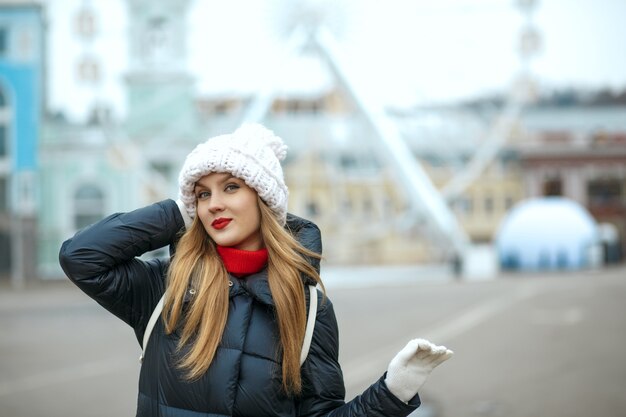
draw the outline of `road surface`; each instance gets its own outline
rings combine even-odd
[[[341,286],[341,279],[329,282],[328,294],[334,304],[340,328],[341,360],[349,399],[381,376],[391,358],[411,337],[425,337],[456,351],[453,358],[435,370],[421,391],[424,406],[414,416],[461,417],[483,416],[530,417],[624,417],[626,411],[626,267],[607,270],[579,272],[505,275],[489,281],[460,282],[444,277],[394,280],[395,270],[380,269],[380,279],[368,279],[363,287],[358,287],[358,270],[343,270],[349,285]],[[19,292],[0,285],[0,417],[134,416],[137,388],[139,347],[130,328],[109,314],[67,282],[35,286]]]

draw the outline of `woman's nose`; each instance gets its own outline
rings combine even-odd
[[[218,195],[214,193],[211,197],[209,206],[209,210],[213,213],[217,212],[222,211],[224,210],[224,206],[222,198]]]

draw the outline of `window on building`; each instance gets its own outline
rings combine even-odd
[[[314,114],[316,114],[320,113],[323,109],[323,102],[319,99],[317,100],[313,100],[311,104],[310,112]]]
[[[341,205],[341,210],[342,210],[344,214],[352,213],[353,207],[353,203],[351,199],[348,196],[342,200]]]
[[[217,115],[223,115],[228,114],[231,107],[229,102],[225,101],[223,101],[216,104],[215,103],[214,109],[214,113]]]
[[[384,197],[382,206],[383,208],[383,215],[386,216],[395,212],[394,205],[393,201],[388,197]]]
[[[455,206],[458,213],[467,214],[468,214],[472,213],[473,209],[473,201],[471,198],[467,197],[461,197],[455,202],[454,206]]]
[[[37,52],[36,50],[37,46],[35,36],[35,30],[32,28],[25,27],[16,32],[15,40],[11,42],[14,43],[14,55],[16,60],[27,62],[36,60]]]
[[[515,202],[513,198],[514,197],[508,196],[506,197],[505,198],[505,209],[508,210],[512,208]]]
[[[306,212],[308,216],[315,217],[319,215],[320,211],[318,205],[315,201],[309,201],[306,205]]]
[[[154,161],[150,163],[151,168],[155,171],[159,173],[164,179],[169,180],[172,176],[172,170],[173,168],[171,164],[167,162],[161,161]]]
[[[294,114],[299,112],[300,110],[300,103],[296,100],[289,100],[288,102],[287,100],[286,107],[287,113]]]
[[[347,170],[351,170],[355,169],[358,165],[358,163],[357,159],[354,155],[350,154],[342,154],[339,158],[339,162],[342,169]]]
[[[104,195],[100,188],[94,185],[84,185],[77,190],[74,196],[74,225],[76,229],[80,229],[93,223],[103,218],[104,214]]]
[[[172,26],[169,19],[164,16],[153,16],[147,20],[142,40],[142,49],[141,53],[143,58],[148,65],[170,64],[169,60],[172,58],[174,52],[172,38]]]
[[[9,199],[8,192],[8,177],[2,176],[0,176],[0,213],[4,213],[8,212],[9,208],[8,199]]]
[[[96,31],[96,27],[95,16],[92,10],[86,8],[78,12],[76,19],[76,32],[78,36],[84,39],[90,39],[94,36]]]
[[[7,131],[6,126],[0,124],[0,158],[6,157],[8,154],[8,144]]]
[[[169,24],[168,19],[162,16],[154,16],[148,20],[147,24],[148,32],[148,39],[152,44],[151,46],[159,47],[163,46],[167,39],[167,35],[168,29]]]
[[[7,52],[8,46],[8,32],[6,28],[0,27],[0,56],[4,56]]]
[[[363,210],[364,214],[368,217],[371,217],[374,213],[374,206],[373,201],[369,198],[365,198],[363,201]]]
[[[381,162],[373,155],[369,155],[365,153],[343,153],[339,155],[325,155],[324,158],[328,161],[332,161],[342,173],[367,176],[378,175],[382,169]]]
[[[0,276],[9,273],[11,269],[11,238],[9,232],[0,230]]]
[[[94,58],[90,57],[83,57],[78,64],[78,69],[77,67],[79,81],[83,82],[92,83],[97,83],[100,79],[100,67],[98,62]]]
[[[489,214],[493,213],[494,209],[494,201],[493,197],[489,196],[490,197],[486,197],[484,201],[484,207],[485,213]]]
[[[543,196],[562,196],[562,181],[558,177],[554,179],[550,179],[545,181],[543,187]]]
[[[620,205],[623,199],[622,183],[617,179],[605,178],[607,179],[601,179],[593,180],[588,183],[588,200],[590,205],[595,206],[601,206]]]
[[[6,97],[2,88],[0,86],[0,150],[0,158],[6,157],[9,152],[8,133],[8,129],[6,125],[5,109],[7,105],[7,101]]]

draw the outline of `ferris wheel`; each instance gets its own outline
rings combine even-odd
[[[436,188],[418,160],[414,156],[405,139],[380,104],[370,93],[368,86],[359,81],[348,64],[336,35],[337,29],[342,27],[343,15],[336,10],[336,2],[310,0],[302,2],[282,1],[276,3],[276,9],[280,12],[276,30],[284,35],[284,59],[303,53],[314,53],[325,65],[339,87],[351,100],[375,138],[373,151],[393,173],[401,192],[406,196],[408,203],[406,211],[397,224],[404,228],[414,226],[413,222],[419,222],[424,232],[440,246],[448,259],[465,263],[472,254],[472,244],[449,206],[449,202],[458,197],[471,183],[475,181],[493,160],[506,142],[518,120],[524,105],[528,102],[532,85],[528,62],[538,49],[539,37],[532,23],[532,14],[537,2],[533,0],[518,0],[517,5],[524,15],[526,20],[520,39],[521,68],[507,96],[504,104],[491,119],[474,153],[441,189]],[[252,100],[242,121],[259,122],[266,117],[276,92],[277,84],[268,83]],[[359,232],[367,239],[367,233],[376,234],[380,229],[363,227]],[[352,147],[358,147],[359,143],[352,143]]]

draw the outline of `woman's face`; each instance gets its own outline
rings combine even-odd
[[[259,250],[264,246],[260,230],[260,214],[256,191],[246,185],[244,181],[227,173],[211,173],[197,181],[194,190],[197,201],[197,215],[211,238],[219,245],[244,250]]]

